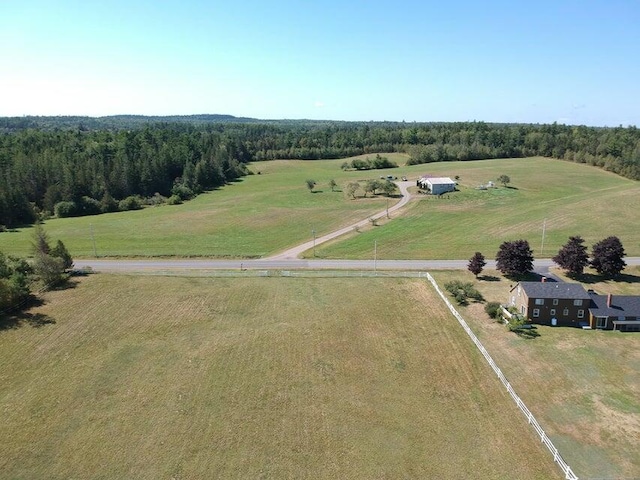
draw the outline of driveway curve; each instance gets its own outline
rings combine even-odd
[[[408,203],[411,197],[408,188],[414,184],[410,181],[401,181],[396,183],[400,190],[402,197],[400,201],[394,205],[386,209],[363,220],[312,240],[282,252],[269,257],[265,257],[265,260],[289,260],[296,259],[304,252],[314,247],[345,234],[351,232],[356,228],[365,226],[370,222],[369,218],[374,219],[378,219],[383,217],[390,213],[397,211]]]

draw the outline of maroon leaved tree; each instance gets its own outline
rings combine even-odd
[[[592,255],[591,266],[601,275],[612,277],[619,275],[626,265],[624,258],[625,254],[623,246],[618,237],[614,236],[610,236],[593,245],[592,250]]]
[[[483,268],[486,264],[485,257],[479,252],[475,252],[475,254],[470,258],[468,266],[468,270],[475,275],[476,279],[481,272],[482,272]]]
[[[572,236],[564,246],[559,250],[557,255],[551,259],[569,274],[567,275],[574,277],[583,273],[585,267],[589,265],[589,260],[586,246],[584,244],[584,240],[579,236]]]
[[[496,268],[506,276],[511,277],[516,277],[524,275],[533,270],[533,253],[527,240],[517,240],[512,242],[507,241],[502,243],[496,256]]]

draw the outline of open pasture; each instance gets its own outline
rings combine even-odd
[[[503,240],[528,239],[537,257],[551,257],[571,235],[582,235],[589,245],[609,235],[619,235],[628,255],[640,256],[640,231],[637,213],[640,209],[640,182],[626,179],[590,166],[543,158],[445,162],[382,170],[343,172],[339,166],[346,160],[298,161],[278,161],[255,163],[250,167],[256,174],[177,206],[152,207],[137,211],[86,217],[48,220],[44,225],[53,240],[62,239],[75,258],[100,257],[201,256],[219,258],[249,258],[264,257],[311,240],[314,232],[318,237],[366,218],[386,208],[386,197],[349,199],[342,191],[332,192],[327,182],[334,178],[339,189],[352,181],[374,179],[387,174],[417,179],[423,174],[439,176],[460,176],[460,191],[439,198],[421,195],[389,220],[383,218],[377,226],[368,226],[315,249],[318,257],[359,259],[372,258],[376,241],[379,259],[437,259],[468,258],[477,250],[492,258]],[[29,253],[31,228],[0,233],[0,252],[24,255]],[[511,176],[511,186],[482,191],[475,189],[502,174]],[[316,193],[310,193],[305,184],[306,179],[317,180]],[[389,153],[388,157],[403,166],[407,156]],[[545,228],[545,240],[542,246],[543,224]]]
[[[379,198],[366,198],[353,201],[347,199],[340,188],[348,182],[376,178],[381,174],[396,173],[399,169],[343,172],[340,167],[345,159],[316,161],[273,161],[252,164],[250,168],[255,174],[176,206],[147,207],[142,210],[75,218],[52,219],[45,222],[45,227],[51,238],[63,240],[74,257],[94,257],[94,239],[96,255],[100,257],[121,256],[199,256],[225,258],[247,258],[262,257],[297,245],[313,238],[312,230],[319,236],[361,220],[385,208],[386,200]],[[8,254],[30,254],[31,227],[11,232],[0,233],[0,250]],[[310,193],[305,183],[308,178],[318,182],[314,193]],[[402,165],[406,160],[405,156],[389,154],[389,158]],[[334,178],[338,186],[333,193],[327,183]]]
[[[543,158],[433,163],[411,167],[410,178],[425,175],[459,177],[460,191],[445,195],[441,198],[421,195],[406,207],[404,214],[395,214],[392,220],[318,247],[316,253],[318,257],[364,259],[373,257],[374,242],[377,242],[377,254],[379,259],[421,259],[470,258],[476,250],[493,259],[500,244],[505,240],[527,239],[538,258],[552,257],[571,235],[581,235],[589,246],[611,234],[619,236],[628,255],[640,256],[640,182],[627,179],[590,166]],[[477,186],[496,179],[501,174],[507,174],[512,180],[506,189],[502,185],[486,190],[477,190]]]
[[[228,279],[92,275],[78,280],[76,287],[47,294],[46,303],[0,329],[0,412],[0,470],[6,479],[49,478],[310,478],[433,478],[540,479],[561,478],[560,472],[471,342],[426,282],[414,279],[304,279],[262,278]]]
[[[506,327],[488,318],[481,303],[458,309],[548,434],[565,459],[580,478],[637,478],[640,473],[640,454],[637,449],[640,436],[640,334],[537,326],[533,337],[520,337],[508,331]],[[584,284],[585,288],[593,288],[599,293],[640,295],[640,266],[626,269],[627,274],[621,283],[607,282]],[[475,285],[488,301],[506,302],[510,284],[515,284],[494,271],[486,271],[491,281],[474,281]],[[440,285],[453,279],[473,281],[473,275],[468,272],[452,271],[441,271],[432,273]]]

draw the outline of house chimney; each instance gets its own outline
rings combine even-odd
[[[541,282],[544,283],[546,282],[547,278],[544,276],[541,277]]]
[[[612,301],[612,294],[609,293],[607,296],[607,307],[611,307]]]

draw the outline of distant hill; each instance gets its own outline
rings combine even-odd
[[[51,130],[59,129],[98,130],[123,129],[138,128],[146,125],[164,123],[177,123],[193,125],[199,125],[215,123],[242,123],[265,122],[257,119],[219,114],[198,114],[196,115],[148,116],[140,115],[118,115],[98,117],[82,116],[34,116],[12,117],[0,117],[0,132],[13,132],[28,129]]]

